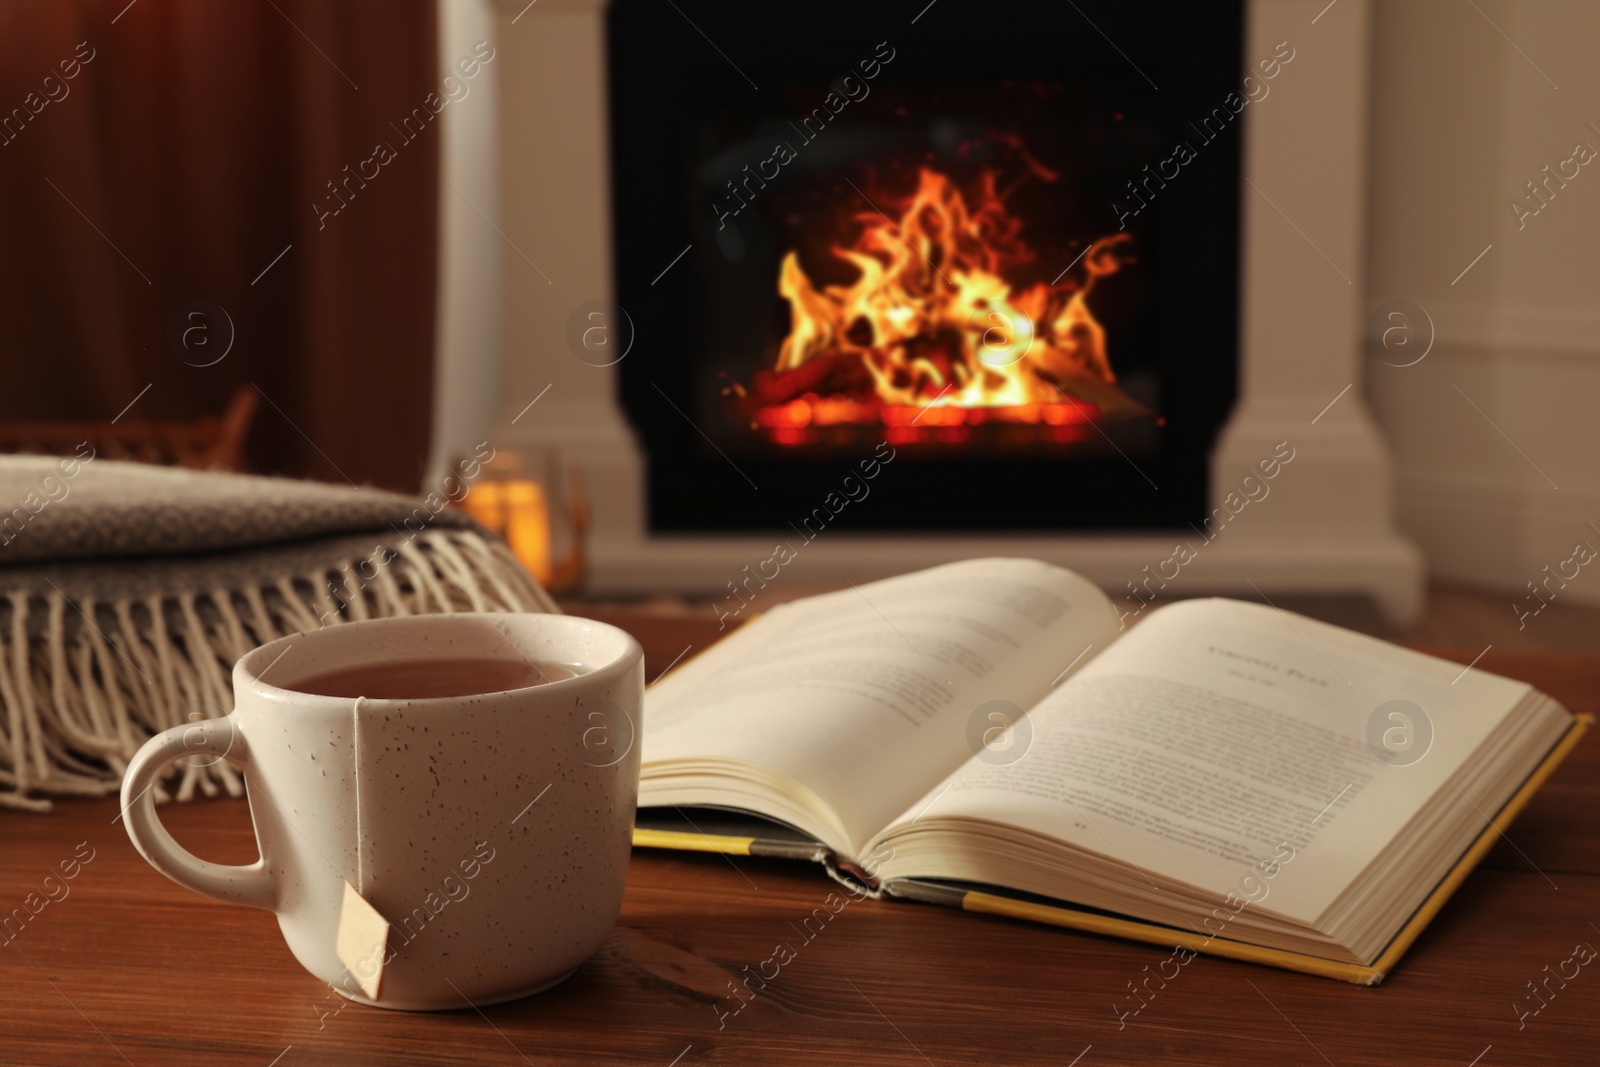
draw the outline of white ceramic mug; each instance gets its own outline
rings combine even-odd
[[[158,871],[198,893],[275,912],[287,944],[302,966],[348,997],[382,1007],[418,1010],[460,1008],[515,999],[558,983],[602,945],[619,914],[627,871],[638,780],[644,654],[630,634],[606,624],[553,614],[415,616],[356,622],[281,638],[243,656],[233,670],[236,709],[225,717],[175,727],[149,739],[129,764],[121,793],[127,831],[136,848]],[[173,839],[157,817],[151,786],[167,765],[181,758],[226,760],[243,768],[261,859],[241,867],[195,858]],[[333,670],[401,660],[511,658],[584,667],[576,677],[511,691],[450,698],[358,701],[297,692],[296,683]],[[335,949],[346,882],[391,924],[378,996],[367,997]]]

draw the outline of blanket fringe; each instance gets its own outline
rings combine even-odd
[[[41,813],[51,809],[50,796],[101,796],[117,792],[129,759],[150,735],[185,722],[224,715],[232,710],[232,663],[251,649],[285,635],[361,619],[448,612],[559,612],[559,608],[504,546],[471,530],[431,530],[399,544],[397,554],[346,560],[319,572],[278,576],[244,588],[125,600],[69,599],[57,589],[45,594],[10,593],[10,627],[0,635],[0,807]],[[177,762],[156,789],[157,802],[203,795],[243,795],[241,774],[225,761],[194,757]]]

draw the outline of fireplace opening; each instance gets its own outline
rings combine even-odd
[[[1095,437],[1090,423],[1150,419],[1154,412],[1119,388],[1108,358],[1105,331],[1089,306],[1096,285],[1134,259],[1127,233],[1112,233],[1087,243],[1069,266],[1047,280],[1023,232],[1025,222],[1007,206],[1029,180],[1056,183],[1059,175],[1034,159],[1017,138],[1000,136],[1019,172],[1013,179],[989,163],[967,168],[975,175],[964,192],[947,162],[918,161],[903,194],[891,187],[838,189],[832,212],[841,219],[837,227],[803,217],[780,265],[776,287],[790,314],[775,365],[757,372],[748,384],[733,377],[723,390],[730,419],[767,443],[794,448],[859,448],[863,436],[879,437],[919,455],[980,454],[1002,458],[1043,452],[1067,454]],[[826,236],[836,228],[848,236],[832,241],[813,267],[802,263],[806,232]],[[992,155],[977,137],[963,141],[953,155]],[[1148,453],[1148,439],[1134,447]]]
[[[696,4],[684,10],[620,0],[609,15],[618,301],[634,321],[638,350],[619,366],[621,397],[647,454],[650,526],[657,532],[782,528],[832,490],[856,462],[891,450],[894,471],[872,486],[878,502],[851,509],[854,529],[930,531],[1178,528],[1205,515],[1207,454],[1235,396],[1237,357],[1239,131],[1202,123],[1240,81],[1240,5],[1209,6],[1203,16],[1174,3],[1060,5],[1002,0],[986,7],[982,22],[930,13],[914,25],[844,4],[779,5],[757,20],[742,5]],[[1188,162],[1169,170],[1177,142],[1190,145]],[[1106,42],[1137,42],[1138,63]]]

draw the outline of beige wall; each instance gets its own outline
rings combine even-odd
[[[434,422],[426,487],[436,487],[452,465],[486,439],[502,402],[500,386],[502,350],[504,344],[501,269],[502,239],[485,216],[496,221],[501,217],[499,157],[499,72],[493,64],[501,62],[495,12],[490,0],[438,0],[438,64],[441,71],[450,69],[480,41],[487,41],[498,49],[488,77],[476,79],[470,96],[441,114],[439,266],[435,370]]]
[[[1436,327],[1436,342],[1423,362],[1402,369],[1421,349],[1384,349],[1379,324],[1369,326],[1368,395],[1398,461],[1399,520],[1426,553],[1436,578],[1506,591],[1508,606],[1583,540],[1600,549],[1600,488],[1600,158],[1589,164],[1520,229],[1507,203],[1546,166],[1568,159],[1579,140],[1600,151],[1600,89],[1600,68],[1591,53],[1600,36],[1600,5],[1587,0],[1476,0],[1478,9],[1460,0],[1400,0],[1375,5],[1367,306],[1405,297],[1424,307]],[[1571,602],[1600,602],[1599,560],[1554,594]],[[1489,244],[1489,252],[1453,286],[1452,281]]]

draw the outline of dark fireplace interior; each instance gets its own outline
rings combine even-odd
[[[914,11],[877,5],[684,3],[618,1],[611,10],[609,32],[618,301],[634,323],[636,347],[619,366],[621,398],[648,457],[650,525],[655,532],[778,529],[817,504],[866,458],[892,456],[892,471],[872,484],[878,505],[850,509],[855,531],[1133,530],[1180,526],[1205,514],[1208,452],[1236,394],[1240,130],[1226,99],[1241,88],[1241,4],[998,2]]]

